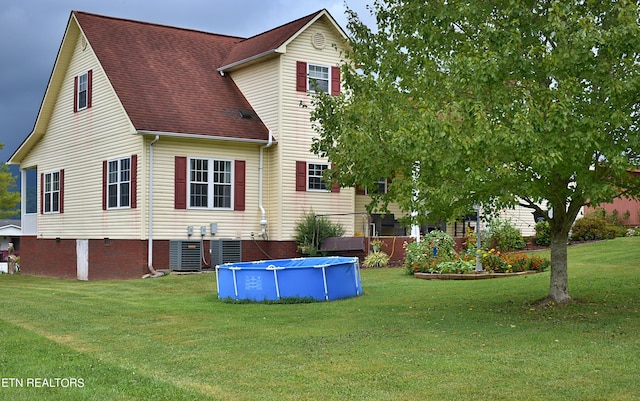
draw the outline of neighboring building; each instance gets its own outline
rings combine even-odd
[[[0,262],[6,261],[7,254],[8,248],[9,243],[13,243],[16,254],[19,254],[21,231],[20,220],[10,219],[6,220],[0,220]]]
[[[585,208],[585,214],[593,213],[597,209],[603,209],[608,214],[617,213],[620,219],[620,223],[628,227],[636,227],[640,226],[640,200],[621,197],[617,197],[611,202]],[[640,176],[640,170],[635,170],[630,172],[633,176]],[[624,217],[628,214],[627,218]]]
[[[339,94],[341,53],[346,35],[326,9],[247,39],[72,11],[34,128],[8,162],[19,165],[23,176],[38,171],[37,204],[22,179],[22,273],[83,279],[134,278],[156,269],[179,268],[183,260],[194,257],[199,268],[231,259],[251,260],[297,256],[293,228],[305,212],[331,215],[331,220],[345,225],[347,235],[367,235],[372,225],[363,215],[366,197],[349,188],[327,188],[321,174],[331,163],[310,153],[313,132],[309,118],[310,91],[319,90]],[[396,235],[405,233],[393,218],[385,228]]]
[[[7,261],[9,244],[13,242],[14,248],[14,253],[17,257],[19,255],[21,231],[20,220],[0,220],[0,273],[8,273]]]

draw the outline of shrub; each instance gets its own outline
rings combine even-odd
[[[433,230],[424,237],[423,241],[428,244],[433,254],[435,248],[436,256],[446,259],[451,259],[456,258],[457,254],[455,250],[455,242],[451,236],[442,231],[438,230]]]
[[[405,253],[404,266],[410,275],[416,272],[438,272],[437,265],[443,262],[449,262],[457,259],[457,254],[455,250],[455,241],[447,234],[439,230],[435,230],[424,236],[422,241],[418,242],[404,243]]]
[[[295,224],[295,235],[294,239],[298,245],[298,249],[302,254],[316,255],[320,244],[325,239],[331,237],[340,237],[344,235],[345,231],[344,227],[338,223],[333,223],[327,216],[317,216],[313,211],[304,214],[302,219]]]
[[[541,221],[535,224],[535,235],[534,239],[536,244],[540,246],[548,247],[551,242],[549,221]]]
[[[545,271],[550,268],[551,264],[551,262],[549,259],[543,258],[539,256],[533,255],[535,256],[530,256],[531,261],[530,270],[543,271]]]
[[[504,252],[523,249],[525,247],[526,243],[519,230],[512,224],[510,220],[494,219],[489,222],[489,229],[482,233],[482,246],[486,249],[496,249]]]
[[[626,233],[626,229],[613,223],[607,221],[607,217],[604,210],[600,209],[588,214],[581,218],[575,221],[572,227],[570,237],[574,241],[583,241],[609,239],[624,235]]]
[[[434,268],[437,263],[430,248],[428,243],[422,241],[420,242],[409,242],[404,244],[405,252],[404,266],[410,275],[416,272],[427,272],[431,269]]]
[[[379,251],[377,252],[372,252],[366,257],[364,261],[363,266],[369,268],[378,268],[387,267],[389,263],[389,256],[385,252]]]

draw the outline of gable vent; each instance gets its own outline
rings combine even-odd
[[[317,32],[312,35],[312,45],[317,49],[322,49],[326,46],[326,41],[325,37],[322,33],[318,32]]]

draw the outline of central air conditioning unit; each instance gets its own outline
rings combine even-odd
[[[170,245],[169,265],[171,270],[178,271],[200,271],[202,268],[202,243],[198,240],[171,240],[169,245]]]
[[[210,240],[211,266],[214,267],[226,263],[242,262],[242,253],[241,240],[224,239]]]

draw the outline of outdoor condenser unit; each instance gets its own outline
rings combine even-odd
[[[241,262],[242,253],[241,244],[241,240],[225,239],[219,239],[215,240],[211,240],[210,243],[211,263],[212,267],[222,264],[227,263]]]
[[[170,255],[169,259],[170,269],[176,271],[200,271],[202,268],[202,245],[200,240],[170,240]]]

